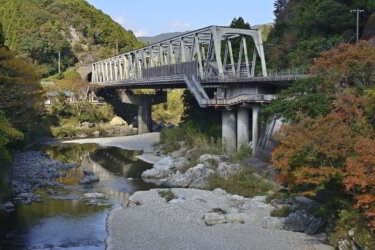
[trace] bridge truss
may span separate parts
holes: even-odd
[[[92,82],[107,85],[111,83],[125,83],[129,81],[160,78],[172,76],[183,75],[190,77],[194,76],[200,81],[215,79],[226,79],[254,77],[257,58],[260,58],[261,69],[263,78],[267,76],[267,71],[261,32],[253,29],[249,30],[240,29],[216,26],[210,26],[205,28],[186,33],[127,53],[103,60],[92,64]],[[235,58],[231,42],[235,39],[240,41],[239,55]],[[252,54],[252,62],[249,61],[249,54],[248,41],[253,41],[254,47]],[[224,53],[221,51],[224,46]]]

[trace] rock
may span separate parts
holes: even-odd
[[[284,225],[285,229],[290,230],[288,231],[304,232],[304,233],[312,235],[317,233],[320,228],[324,223],[324,221],[320,218],[316,218],[312,216],[311,216],[304,210],[299,210],[295,212],[288,215],[285,220]]]
[[[167,128],[171,129],[176,127],[176,125],[169,122],[168,122],[166,126],[167,126]]]
[[[93,134],[93,136],[98,137],[100,136],[100,131],[95,131]]]
[[[186,156],[190,161],[191,159],[196,152],[197,150],[198,149],[194,148],[189,150],[186,152]]]
[[[174,186],[184,187],[197,188],[203,188],[207,186],[209,176],[215,173],[212,169],[208,168],[203,164],[198,164],[198,165],[192,168],[188,169],[185,173],[178,176],[173,181]]]
[[[0,210],[2,210],[6,212],[10,212],[14,211],[15,207],[15,205],[11,202],[5,202],[7,203],[0,204]]]
[[[217,169],[217,173],[221,176],[225,178],[227,178],[237,173],[241,170],[241,168],[239,164],[229,164],[225,162],[221,162],[223,163],[220,163]]]
[[[88,122],[84,122],[80,124],[80,127],[83,128],[91,128],[95,127],[95,124]]]
[[[92,171],[86,168],[83,168],[84,177],[85,176],[92,176],[96,174]]]
[[[241,213],[225,214],[215,213],[209,212],[211,213],[208,213],[203,216],[203,220],[207,226],[211,226],[219,224],[234,223],[242,224],[246,221],[245,220],[246,215]]]
[[[216,213],[208,213],[203,216],[203,220],[207,226],[211,226],[219,224],[223,224],[227,223],[227,221],[225,215]]]
[[[90,176],[86,176],[79,181],[80,184],[89,184],[93,183],[101,181],[100,180],[100,178],[98,176],[94,175],[88,175]]]
[[[348,231],[348,235],[352,238],[354,237],[355,233],[355,228],[352,228],[352,229]]]
[[[320,218],[316,218],[308,214],[306,210],[298,210],[297,212],[291,213],[285,218],[272,217],[268,217],[264,218],[263,225],[264,227],[269,228],[279,229],[283,229],[296,232],[301,232],[312,235],[316,234],[323,225],[324,221]]]
[[[126,126],[128,125],[126,121],[125,121],[120,117],[116,116],[110,121],[110,125],[113,126]]]
[[[199,157],[198,162],[204,164],[208,161],[210,162],[215,161],[219,164],[220,163],[226,161],[224,160],[228,160],[228,157],[220,155],[216,155],[204,154]]]
[[[3,203],[3,207],[6,209],[14,209],[15,207],[15,206],[12,202],[8,202],[4,204]]]
[[[139,206],[142,204],[138,201],[135,201],[128,199],[124,201],[123,206],[126,208],[134,207]]]
[[[188,158],[184,157],[173,158],[171,157],[165,157],[154,164],[153,168],[148,170],[144,171],[141,176],[144,178],[155,179],[160,179],[172,176],[175,172],[184,168]]]
[[[299,196],[295,197],[295,199],[296,202],[302,204],[300,205],[310,206],[308,207],[314,206],[318,206],[319,204],[319,203],[313,200],[303,196]]]
[[[352,246],[352,242],[350,240],[346,239],[343,239],[339,241],[338,244],[338,250],[353,250]]]
[[[105,198],[103,194],[101,193],[86,193],[85,195],[84,193],[84,198],[93,199],[103,199]]]
[[[219,188],[215,188],[217,189],[213,190],[213,193],[219,195],[227,195],[227,192],[224,190]]]

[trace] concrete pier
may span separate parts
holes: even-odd
[[[167,102],[167,92],[158,92],[155,94],[134,94],[130,91],[121,91],[121,101],[124,103],[138,106],[138,134],[143,134],[151,132],[152,128],[152,105],[154,105]]]
[[[249,119],[249,109],[242,107],[240,107],[237,113],[237,150],[240,150],[242,146],[243,147],[244,147],[248,146],[249,140],[249,132],[250,128]]]
[[[258,140],[258,120],[260,108],[257,106],[253,106],[252,111],[252,148],[254,156],[256,152],[256,147]]]
[[[237,131],[236,116],[236,112],[232,110],[223,110],[222,113],[222,135],[223,143],[227,152],[232,153],[236,151],[237,145]]]
[[[151,109],[151,105],[141,105],[139,106],[138,107],[138,134],[141,134],[150,133],[152,129],[152,116],[151,118],[152,113]]]

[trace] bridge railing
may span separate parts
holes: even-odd
[[[187,62],[162,66],[154,67],[150,68],[146,68],[142,70],[142,78],[149,78],[165,76],[184,75],[190,76],[189,77],[198,75],[198,62],[196,61],[190,61],[192,62]]]
[[[268,69],[267,71],[267,75],[270,76],[282,76],[299,75],[306,75],[310,74],[310,73],[309,69],[305,68],[290,68],[286,69]]]

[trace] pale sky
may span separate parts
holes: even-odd
[[[273,22],[274,17],[273,12],[273,6],[274,0],[218,0],[214,1],[210,0],[187,0],[183,1],[179,0],[129,0],[86,0],[90,3],[105,13],[110,15],[113,19],[122,25],[127,29],[132,29],[136,36],[153,36],[161,33],[192,30],[201,28],[212,25],[217,25],[228,26],[234,17],[242,17],[252,25],[268,23]]]

